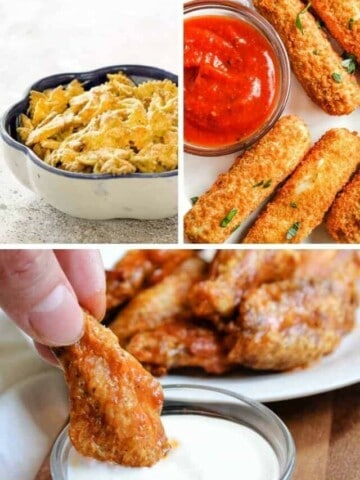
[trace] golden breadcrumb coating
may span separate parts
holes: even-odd
[[[326,212],[334,200],[337,194],[347,182],[360,163],[360,138],[356,133],[352,133],[346,129],[332,129],[325,133],[310,151],[290,178],[278,192],[272,201],[267,205],[245,237],[244,243],[299,243],[306,239],[315,227],[321,223]]]
[[[323,21],[331,34],[346,51],[356,56],[358,61],[360,62],[360,0],[347,0],[343,1],[335,0],[312,0],[312,7]]]
[[[326,222],[326,227],[330,235],[339,243],[360,243],[360,171],[353,178],[338,195],[327,215]]]
[[[331,45],[326,35],[319,26],[314,17],[309,11],[304,11],[306,5],[299,0],[254,0],[254,5],[263,16],[274,26],[284,43],[288,53],[292,69],[308,95],[313,101],[327,113],[331,115],[343,115],[351,113],[360,105],[360,90],[354,75],[350,75],[343,67],[341,58]],[[301,23],[302,30],[296,25],[297,17]],[[340,10],[344,2],[341,2]]]
[[[254,211],[295,168],[310,147],[310,135],[308,129],[302,120],[295,116],[287,116],[280,119],[272,129],[254,146],[242,154],[228,172],[220,175],[214,184],[205,194],[201,196],[191,210],[185,215],[184,224],[185,233],[191,242],[198,243],[221,243]],[[232,212],[235,213],[229,222],[223,220]]]

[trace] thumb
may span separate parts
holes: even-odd
[[[73,290],[58,262],[52,250],[0,250],[0,305],[3,309],[18,326],[35,340],[45,345],[54,346],[71,344],[75,342],[81,337],[83,330],[83,314]]]

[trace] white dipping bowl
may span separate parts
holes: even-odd
[[[19,141],[17,134],[20,114],[27,112],[30,89],[40,91],[70,82],[77,78],[87,89],[105,82],[107,73],[123,72],[138,84],[148,80],[159,80],[168,79],[177,84],[177,77],[172,73],[153,67],[137,65],[117,65],[82,73],[58,74],[41,79],[28,89],[23,99],[8,109],[1,118],[0,132],[3,142],[5,162],[20,183],[42,197],[44,201],[61,211],[75,217],[96,220],[103,220],[117,218],[150,219],[160,219],[177,215],[177,206],[178,170],[159,173],[137,173],[122,175],[73,173],[50,166],[41,160],[34,152]]]

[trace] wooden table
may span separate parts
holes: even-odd
[[[270,408],[282,418],[292,433],[297,449],[297,462],[294,480],[360,480],[360,384],[332,392],[307,398],[269,404]],[[360,368],[355,364],[353,368]]]

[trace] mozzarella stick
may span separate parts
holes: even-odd
[[[212,187],[203,195],[186,215],[184,221],[184,230],[189,240],[195,243],[223,243],[230,235],[274,190],[296,167],[310,147],[310,135],[307,127],[302,120],[295,116],[287,116],[280,119],[273,128],[253,147],[241,155],[227,173],[220,175]]]
[[[343,1],[335,0],[312,0],[312,6],[318,15],[323,21],[331,34],[346,51],[355,55],[358,61],[360,61],[360,0],[347,0]]]
[[[341,193],[337,197],[328,213],[326,221],[326,227],[329,233],[337,242],[344,243],[360,243],[360,172],[354,176],[351,182],[349,182]]]
[[[287,50],[293,71],[302,85],[308,96],[329,115],[342,115],[352,113],[360,104],[360,90],[354,75],[349,74],[342,65],[342,59],[335,51],[324,33],[311,13],[306,9],[304,4],[299,0],[254,0],[254,5],[265,18],[274,26],[284,43]],[[341,6],[344,2],[338,2]]]
[[[320,224],[326,212],[334,200],[337,194],[347,182],[360,162],[360,137],[346,129],[332,129],[327,132],[314,146],[290,178],[278,192],[273,200],[268,204],[244,239],[244,243],[298,243],[306,239],[313,229]]]

